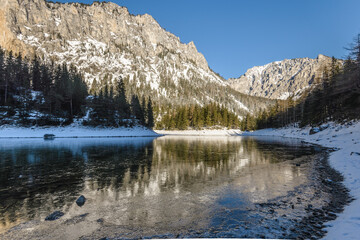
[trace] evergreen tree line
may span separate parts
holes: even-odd
[[[285,101],[278,101],[268,110],[261,111],[254,115],[248,115],[242,120],[240,125],[242,130],[253,130],[272,127],[278,128],[294,123],[298,123],[300,127],[308,125],[314,126],[319,125],[328,121],[340,121],[360,118],[360,33],[350,48],[350,53],[343,64],[333,57],[330,65],[323,68],[321,73],[314,88],[307,91],[302,98],[295,100],[292,97]]]
[[[14,56],[11,52],[7,53],[0,48],[0,124],[11,124],[15,121],[20,124],[27,125],[55,125],[71,123],[75,117],[79,118],[87,115],[85,124],[93,125],[116,126],[140,124],[150,127],[154,127],[154,121],[151,98],[143,99],[141,104],[137,95],[133,95],[130,102],[127,100],[124,83],[121,78],[113,84],[106,82],[105,86],[98,91],[94,96],[89,96],[87,86],[82,76],[74,66],[61,65],[57,65],[53,63],[42,63],[36,55],[32,60],[24,58],[20,55]]]
[[[149,96],[147,100],[143,96],[141,103],[137,95],[132,95],[130,103],[127,99],[125,86],[123,79],[121,78],[113,84],[108,81],[104,81],[105,83],[98,91],[94,91],[94,94],[91,99],[90,104],[91,109],[90,118],[85,124],[95,126],[99,125],[106,126],[131,126],[135,124],[143,125],[153,129],[154,125],[154,118],[152,101]]]
[[[0,48],[0,111],[6,114],[4,118],[9,117],[17,118],[21,124],[31,124],[46,125],[59,124],[59,118],[66,118],[67,121],[71,122],[74,116],[81,115],[82,107],[85,103],[87,95],[87,87],[82,77],[72,65],[69,69],[66,65],[55,65],[54,63],[46,64],[41,62],[36,55],[31,61],[21,56],[21,54],[14,56],[12,52],[6,53]],[[2,123],[12,123],[10,120],[6,121]]]
[[[167,110],[165,115],[163,115],[162,120],[157,122],[156,127],[157,129],[161,129],[172,130],[172,129],[185,130],[189,128],[197,129],[201,129],[205,127],[211,127],[215,126],[222,127],[234,128],[238,128],[240,123],[237,115],[231,112],[226,108],[214,103],[211,103],[202,107],[198,105],[183,106],[173,107],[170,106]]]

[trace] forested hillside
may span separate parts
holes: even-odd
[[[297,123],[301,126],[309,125],[318,125],[330,121],[340,121],[360,118],[360,33],[349,49],[349,55],[344,64],[340,64],[338,60],[333,57],[331,63],[324,68],[320,77],[314,81],[318,82],[312,89],[308,89],[307,93],[301,98],[297,100],[291,98],[286,101],[278,101],[271,109],[264,111],[260,111],[253,115],[248,114],[241,123],[242,130],[251,130],[272,127],[282,127],[292,123]]]
[[[217,104],[214,103],[201,107],[197,105],[193,105],[181,107],[167,109],[167,113],[162,117],[162,120],[157,122],[156,127],[159,129],[163,129],[170,130],[174,129],[185,130],[190,127],[193,129],[201,129],[205,127],[218,127],[223,128],[225,127],[234,129],[239,128],[239,120],[238,116],[233,113],[229,111],[224,107],[221,107]]]
[[[75,121],[83,125],[116,127],[123,126],[143,125],[151,128],[155,126],[159,129],[178,129],[182,130],[190,128],[197,129],[217,127],[239,128],[239,117],[233,112],[225,107],[213,102],[209,104],[192,104],[188,106],[181,106],[174,104],[161,109],[158,105],[154,104],[148,92],[136,91],[139,95],[129,94],[126,90],[127,79],[120,78],[115,82],[105,77],[102,81],[100,86],[92,86],[89,91],[84,79],[75,66],[60,65],[43,63],[36,56],[31,60],[24,58],[20,54],[15,56],[0,49],[0,124],[12,124],[26,126],[66,125]],[[154,110],[159,117],[155,122]],[[248,101],[247,105],[252,106],[252,102]],[[245,96],[242,101],[246,102]]]
[[[126,92],[123,80],[121,78],[113,84],[107,82],[104,88],[95,95],[89,96],[87,87],[82,76],[73,65],[69,66],[65,64],[61,65],[41,63],[36,56],[31,61],[22,58],[21,53],[17,56],[13,56],[12,52],[6,53],[0,49],[0,124],[17,124],[30,126],[35,125],[39,126],[48,125],[62,125],[72,123],[74,119],[81,120],[81,124],[96,126],[128,126],[139,124],[150,127],[154,127],[154,119],[151,98],[144,99],[140,103],[139,96],[133,95],[130,102],[126,97]]]

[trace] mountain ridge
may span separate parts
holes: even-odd
[[[196,104],[203,105],[215,102],[242,116],[266,107],[271,101],[249,97],[230,88],[228,83],[221,77],[210,69],[204,56],[198,52],[193,41],[187,44],[181,43],[179,37],[163,29],[152,16],[147,14],[141,15],[131,15],[127,8],[119,6],[114,3],[94,2],[90,5],[75,3],[54,3],[41,0],[1,0],[0,13],[0,46],[9,51],[20,53],[31,58],[35,54],[46,62],[73,64],[83,75],[89,86],[94,86],[95,91],[100,91],[104,85],[122,77],[130,94],[151,96],[158,107],[164,109],[169,106]]]
[[[245,94],[273,99],[285,100],[291,97],[298,98],[308,89],[311,89],[313,85],[319,83],[322,74],[325,69],[330,66],[333,59],[320,53],[316,59],[308,58],[304,58],[286,59],[279,61],[272,62],[262,66],[255,66],[247,70],[246,73],[238,78],[232,78],[228,80],[229,85],[234,89]],[[336,64],[343,64],[343,61],[336,59]]]

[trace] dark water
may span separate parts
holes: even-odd
[[[104,237],[117,238],[160,237],[267,237],[278,238],[291,236],[291,230],[307,213],[306,208],[320,208],[329,201],[329,194],[321,190],[318,184],[319,179],[315,167],[324,156],[324,150],[295,140],[259,138],[223,137],[161,137],[156,139],[152,138],[56,139],[52,141],[45,141],[41,139],[15,140],[0,140],[0,231],[4,238],[69,239],[98,239]],[[58,209],[66,214],[60,219],[53,222],[44,221],[45,217]],[[84,206],[79,207],[74,203],[81,194],[88,198]]]

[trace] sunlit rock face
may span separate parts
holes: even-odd
[[[229,79],[230,86],[240,92],[254,96],[259,96],[274,99],[280,99],[284,100],[290,97],[298,98],[309,88],[320,81],[325,67],[329,67],[331,63],[331,58],[320,54],[316,59],[305,58],[287,59],[281,61],[273,62],[263,66],[258,66],[248,69],[246,73],[239,78],[233,79]],[[338,64],[342,64],[342,61],[338,60]]]
[[[169,104],[182,105],[191,103],[203,105],[212,102],[216,102],[241,115],[267,106],[267,102],[250,98],[244,99],[243,95],[231,89],[226,81],[210,69],[206,60],[202,54],[198,52],[193,42],[186,44],[181,42],[179,38],[164,29],[148,14],[135,16],[130,14],[127,9],[110,2],[106,3],[94,2],[91,6],[77,3],[53,3],[42,0],[1,0],[0,9],[0,46],[5,49],[32,58],[35,53],[43,60],[49,62],[72,64],[82,73],[90,87],[94,79],[98,81],[97,91],[102,83],[117,80],[121,75],[124,79],[130,95],[134,93],[150,96],[161,106]]]
[[[110,64],[110,59],[106,59],[107,55],[120,54],[118,60],[124,65],[136,59],[125,54],[128,51],[140,58],[151,58],[161,54],[164,50],[178,52],[172,54],[171,57],[179,56],[173,63],[180,64],[180,58],[185,58],[184,60],[192,61],[203,70],[208,71],[208,65],[203,55],[198,52],[193,42],[186,44],[181,43],[178,37],[162,29],[156,21],[149,15],[131,15],[125,7],[121,7],[113,3],[102,3],[96,2],[91,5],[87,5],[76,3],[64,4],[47,2],[43,0],[2,0],[1,13],[1,46],[9,50],[15,51],[21,49],[27,54],[26,50],[35,52],[47,58],[78,63],[81,58],[84,63],[85,61],[83,52],[88,50],[98,56],[98,60],[107,60]],[[93,61],[95,66],[100,62]],[[120,59],[121,55],[125,59]]]

